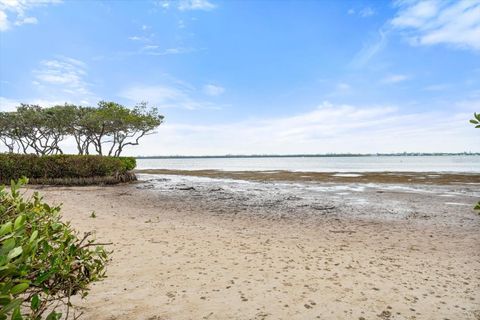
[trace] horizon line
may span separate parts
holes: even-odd
[[[212,155],[162,155],[148,156],[138,155],[133,157],[137,159],[172,159],[179,158],[177,159],[188,158],[274,158],[285,157],[283,158],[294,157],[357,157],[380,156],[455,156],[459,155],[480,156],[480,152],[466,152],[409,152],[387,153],[332,153],[310,154],[234,154]]]

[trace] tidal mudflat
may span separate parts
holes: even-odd
[[[333,180],[328,181],[293,179],[256,179],[155,174],[139,174],[139,183],[110,187],[44,187],[39,190],[50,203],[63,203],[64,217],[80,230],[94,230],[100,242],[112,242],[112,260],[108,269],[108,279],[95,285],[85,301],[78,302],[88,319],[480,319],[480,218],[471,208],[480,196],[479,175],[471,174],[468,178],[450,177],[440,174],[421,174],[406,183],[386,182],[345,174],[330,174]],[[89,217],[94,210],[97,218]]]

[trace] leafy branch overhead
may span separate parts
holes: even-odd
[[[144,102],[131,109],[114,102],[100,101],[97,107],[86,107],[69,104],[47,108],[41,108],[40,106],[23,104],[14,112],[0,112],[0,142],[6,146],[9,152],[30,153],[41,155],[62,154],[61,143],[66,137],[71,136],[75,139],[78,154],[94,154],[114,156],[120,156],[126,147],[138,145],[141,138],[154,132],[156,128],[162,124],[164,116],[160,115],[157,108],[149,108]]]
[[[475,125],[475,128],[480,128],[480,113],[474,113],[474,119],[471,119],[470,122],[471,123]]]

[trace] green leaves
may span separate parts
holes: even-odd
[[[474,113],[474,119],[471,119],[470,122],[471,123],[477,126],[474,127],[476,128],[480,128],[480,113]]]
[[[105,250],[100,247],[95,247],[95,243],[87,237],[79,238],[76,232],[69,225],[61,220],[58,207],[52,207],[44,203],[39,195],[35,194],[31,199],[25,200],[20,193],[20,189],[26,180],[12,182],[10,193],[5,192],[0,186],[0,320],[7,319],[11,320],[24,319],[33,320],[50,319],[57,320],[63,316],[54,310],[49,309],[50,314],[42,318],[51,302],[59,302],[54,304],[58,306],[69,301],[70,296],[77,293],[82,297],[86,296],[89,283],[102,279],[105,275],[105,264],[108,258]]]
[[[130,108],[114,102],[100,101],[97,107],[86,107],[66,104],[47,108],[43,108],[37,105],[22,104],[13,112],[0,112],[0,142],[4,144],[11,153],[20,149],[24,154],[33,153],[37,155],[46,155],[63,154],[59,144],[67,136],[73,136],[77,145],[77,150],[80,155],[90,154],[95,151],[98,155],[120,156],[125,146],[138,144],[139,139],[150,133],[163,122],[164,116],[159,114],[158,108],[147,108],[145,103]]]
[[[8,315],[10,311],[11,311],[21,306],[22,302],[23,302],[22,299],[16,299],[12,300],[0,310],[0,316],[3,315]]]
[[[14,230],[18,230],[20,228],[24,225],[26,219],[25,215],[21,214],[23,215],[18,216],[15,220],[14,225]]]
[[[12,226],[13,226],[12,222],[8,221],[10,222],[4,223],[6,224],[1,225],[0,230],[0,237],[1,237],[8,233],[12,232]]]
[[[10,260],[11,260],[16,257],[22,254],[23,250],[21,246],[20,246],[11,250],[8,254],[7,259]]]
[[[40,306],[40,299],[38,294],[34,294],[36,295],[33,295],[31,300],[31,304],[30,306],[32,310],[37,311]]]
[[[13,286],[15,287],[11,288],[10,292],[12,295],[16,295],[23,292],[28,289],[29,285],[27,282],[26,282]]]
[[[14,181],[24,176],[29,176],[34,183],[65,184],[86,181],[90,178],[95,179],[113,179],[120,175],[126,175],[131,170],[135,168],[136,163],[134,158],[126,157],[113,157],[89,155],[62,155],[38,156],[31,154],[26,155],[22,154],[6,154],[0,153],[0,183],[9,183],[13,178],[12,191],[16,196],[19,191],[18,182]],[[44,204],[46,212],[50,209],[48,204]],[[25,205],[20,202],[19,206]],[[19,207],[18,211],[24,210]]]

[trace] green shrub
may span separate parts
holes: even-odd
[[[136,165],[136,159],[132,157],[118,157],[118,159],[119,159],[123,162],[125,170],[129,171],[135,169]]]
[[[89,238],[89,234],[79,237],[69,224],[62,222],[59,213],[60,207],[51,207],[42,201],[41,197],[36,192],[31,199],[25,200],[19,192],[19,188],[27,181],[22,179],[17,183],[12,182],[11,191],[7,192],[4,187],[0,188],[0,319],[27,319],[36,320],[43,319],[43,315],[47,313],[46,319],[60,319],[63,315],[57,311],[60,306],[66,310],[62,318],[68,318],[71,306],[70,297],[77,294],[84,298],[88,292],[88,285],[105,277],[105,264],[107,260],[107,253],[102,247],[98,246]]]
[[[77,179],[105,177],[115,177],[124,175],[129,171],[135,168],[136,163],[134,158],[122,157],[123,158],[92,155],[61,155],[39,156],[31,154],[0,154],[0,182],[7,183],[13,179],[18,179],[24,176],[29,178],[34,183],[41,183],[42,180],[47,182],[56,179]]]

